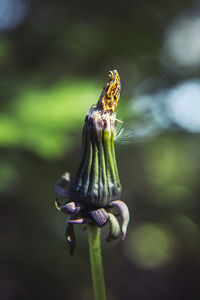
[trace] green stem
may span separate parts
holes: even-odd
[[[100,238],[100,229],[95,225],[88,225],[88,231],[89,249],[90,255],[91,271],[92,275],[93,287],[95,298],[95,300],[106,300],[106,296],[104,279],[102,261],[101,253]]]

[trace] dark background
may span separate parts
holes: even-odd
[[[200,150],[200,2],[191,0],[111,1],[13,0],[0,0],[0,191],[1,195],[0,232],[0,262],[0,296],[1,300],[36,299],[77,299],[88,300],[93,298],[89,263],[87,233],[81,226],[77,226],[77,248],[74,258],[70,257],[64,236],[65,218],[54,207],[55,194],[52,187],[62,173],[69,171],[73,176],[79,160],[82,125],[88,108],[97,101],[110,70],[117,69],[120,73],[122,88],[117,117],[123,120],[124,133],[116,144],[117,159],[123,190],[122,200],[128,204],[132,216],[126,240],[106,244],[105,239],[108,228],[102,230],[102,248],[108,299],[161,300],[191,300],[200,298],[199,284],[200,274],[200,221],[199,217],[200,203]]]

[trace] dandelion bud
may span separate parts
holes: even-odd
[[[102,92],[96,106],[92,106],[89,110],[86,116],[82,136],[82,142],[81,157],[78,169],[71,182],[69,194],[68,195],[62,183],[54,187],[59,197],[68,198],[67,202],[61,205],[56,200],[56,207],[61,211],[67,214],[72,214],[71,218],[67,220],[66,237],[70,247],[70,252],[73,253],[75,246],[75,237],[72,225],[85,223],[90,224],[95,224],[100,227],[104,226],[108,221],[110,225],[110,229],[107,241],[115,240],[120,235],[120,226],[115,216],[110,211],[113,207],[117,207],[122,218],[122,239],[124,239],[129,221],[129,212],[125,203],[121,201],[121,186],[116,161],[114,145],[115,126],[116,116],[115,112],[118,102],[120,94],[120,80],[117,70],[109,72],[109,79]],[[64,184],[68,182],[65,179]]]

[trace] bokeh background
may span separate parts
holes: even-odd
[[[122,88],[117,117],[123,121],[124,133],[116,144],[118,164],[123,190],[123,199],[129,206],[131,217],[127,240],[110,243],[104,241],[108,228],[102,230],[102,247],[107,290],[109,300],[133,299],[138,300],[187,300],[199,298],[200,262],[200,183],[200,0],[157,0],[111,1],[17,0],[0,0],[0,191],[1,195],[0,230],[0,298],[4,300],[77,299],[88,300],[93,298],[88,255],[87,233],[81,226],[76,228],[78,244],[75,256],[70,258],[64,235],[65,219],[54,207],[55,194],[53,188],[55,181],[67,170],[73,175],[79,160],[82,126],[87,109],[97,101],[110,70],[117,69],[121,75]]]

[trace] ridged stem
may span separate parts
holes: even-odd
[[[96,226],[98,225],[88,225],[88,231],[89,249],[90,257],[91,269],[93,285],[94,295],[94,299],[97,300],[106,300],[105,284],[104,279],[103,269],[101,253],[100,236],[100,229]]]

